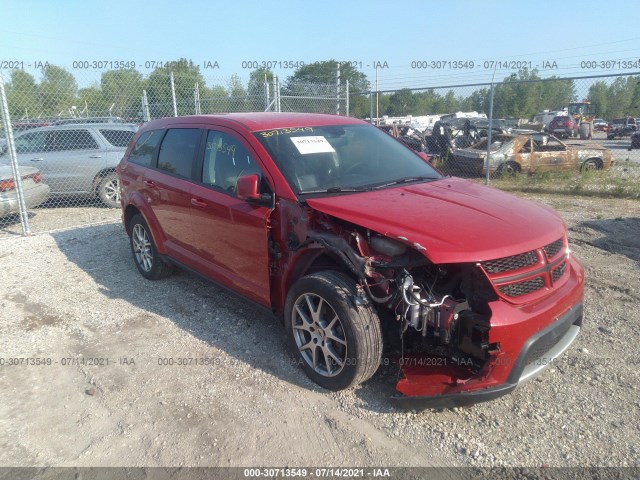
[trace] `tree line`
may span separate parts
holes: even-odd
[[[12,70],[6,86],[10,111],[13,119],[62,116],[119,116],[129,119],[140,118],[142,110],[142,95],[145,90],[152,118],[174,115],[169,75],[173,71],[178,115],[194,114],[197,101],[203,113],[242,111],[265,111],[273,94],[274,73],[267,69],[254,70],[245,84],[236,74],[223,84],[208,85],[199,67],[190,60],[183,58],[157,68],[146,76],[133,68],[104,71],[99,80],[87,87],[79,88],[75,76],[64,68],[54,65],[46,65],[38,82],[32,74],[21,70]],[[640,116],[640,86],[638,77],[619,77],[612,82],[598,81],[591,84],[587,92],[577,92],[575,81],[553,77],[542,81],[536,70],[523,69],[506,77],[495,87],[494,104],[494,118],[530,118],[544,109],[561,109],[572,101],[585,99],[597,104],[597,116],[608,119],[625,115]],[[380,115],[395,116],[441,114],[463,111],[489,112],[490,91],[488,86],[462,89],[404,89],[377,94],[377,110]],[[290,104],[282,110],[335,112],[336,104],[330,97],[336,94],[335,84],[338,62],[330,60],[304,65],[296,70],[280,84],[281,94],[289,98]],[[366,75],[351,64],[342,64],[340,68],[341,95],[346,95],[346,80],[349,84],[350,115],[361,118],[370,117],[370,83]],[[306,99],[294,103],[293,97]]]

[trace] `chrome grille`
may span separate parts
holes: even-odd
[[[499,287],[500,292],[507,296],[512,297],[516,297],[524,295],[542,289],[544,286],[544,282],[541,277],[537,277],[525,281],[514,283],[502,286]]]
[[[557,240],[556,241],[549,244],[544,247],[543,248],[546,254],[549,259],[555,256],[562,248],[564,243],[562,238],[561,238]]]
[[[482,266],[488,273],[493,274],[515,270],[536,264],[538,260],[535,250],[525,253],[488,261],[482,262]]]

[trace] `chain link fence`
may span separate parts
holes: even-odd
[[[277,77],[250,79],[246,86],[236,75],[229,79],[204,78],[194,67],[180,73],[167,69],[157,69],[145,78],[135,70],[106,71],[99,81],[84,87],[78,86],[83,80],[60,68],[50,66],[39,81],[21,69],[3,73],[0,82],[2,88],[0,97],[3,112],[0,136],[0,236],[27,234],[102,222],[119,220],[119,189],[115,168],[140,125],[155,118],[184,115],[258,111],[303,112],[349,114],[348,84],[280,83]]]
[[[640,133],[636,133],[640,124],[640,76],[635,74],[545,80],[520,78],[515,75],[495,84],[478,84],[419,89],[373,92],[369,94],[370,116],[373,122],[414,149],[428,153],[433,163],[446,173],[482,180],[500,188],[620,196],[640,198]]]
[[[0,139],[0,237],[119,220],[119,191],[114,169],[140,124],[158,117],[250,111],[311,112],[364,116],[414,149],[429,153],[433,163],[446,173],[489,182],[498,188],[622,196],[640,199],[640,133],[636,134],[640,120],[640,78],[638,74],[539,80],[517,74],[497,83],[350,94],[348,81],[324,84],[281,82],[274,75],[253,76],[244,84],[237,75],[227,79],[205,78],[192,64],[178,64],[157,69],[145,77],[136,70],[113,70],[102,73],[99,79],[76,77],[62,68],[48,65],[39,79],[22,70],[5,71],[0,79],[2,112]]]

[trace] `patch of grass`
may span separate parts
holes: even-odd
[[[521,174],[510,176],[493,177],[490,182],[490,186],[509,191],[517,191],[531,193],[549,193],[584,196],[593,196],[611,198],[640,199],[640,165],[632,162],[622,162],[605,171],[597,170],[586,171],[581,174],[573,171],[543,172],[536,174]]]

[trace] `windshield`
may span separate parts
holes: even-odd
[[[312,193],[334,193],[365,190],[377,187],[381,188],[410,181],[423,181],[443,178],[437,171],[415,153],[387,134],[372,125],[359,125],[335,125],[283,128],[256,132],[255,135],[269,153],[295,192],[302,195]]]

